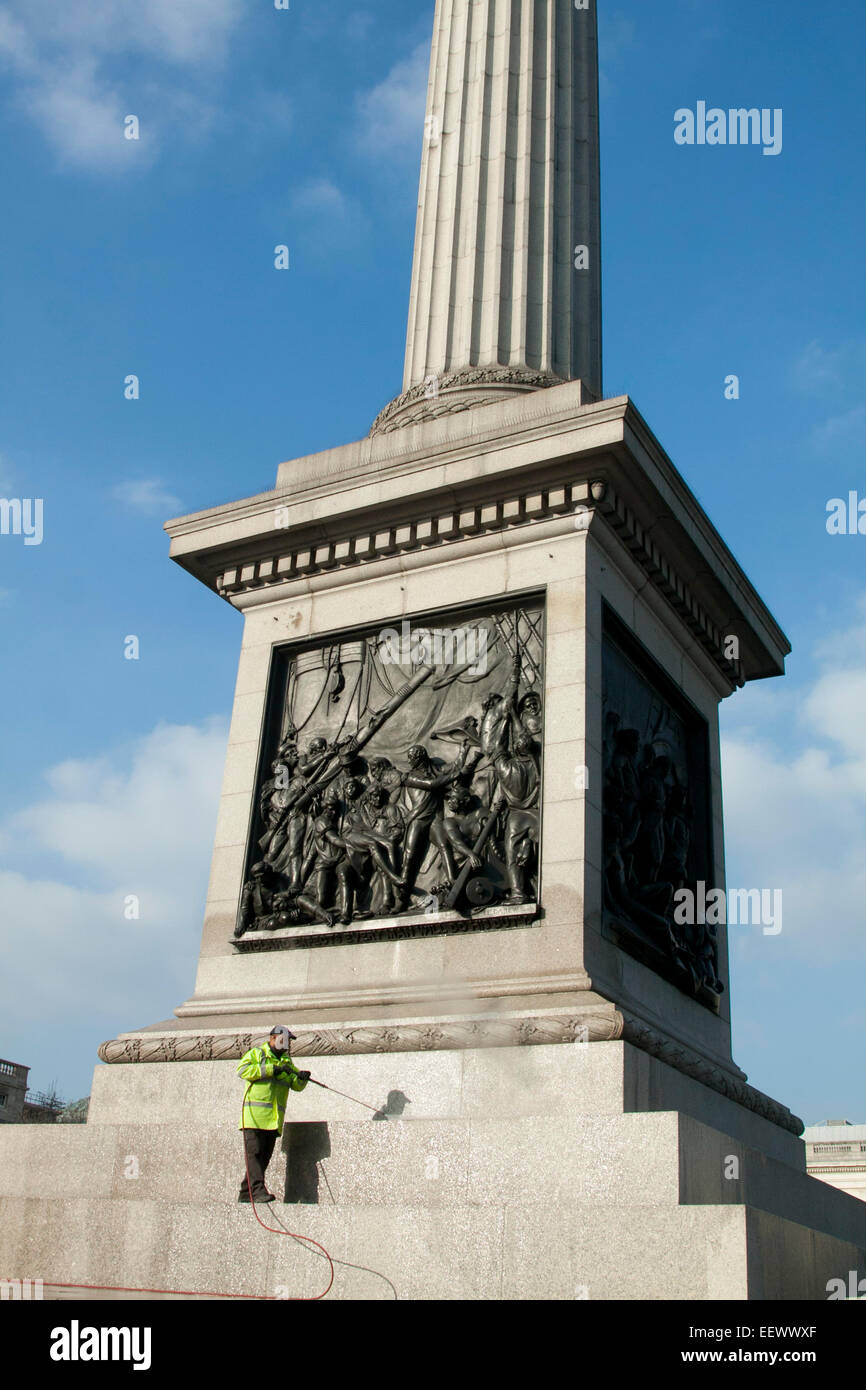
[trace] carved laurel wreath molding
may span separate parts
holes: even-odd
[[[390,402],[377,416],[370,430],[370,435],[387,433],[442,414],[454,413],[482,404],[489,404],[491,399],[511,391],[528,391],[564,384],[565,379],[552,373],[516,366],[502,366],[491,368],[472,368],[442,373],[429,381],[418,383]]]
[[[292,1049],[292,1057],[362,1054],[541,1044],[611,1039],[613,1033],[609,1021],[567,1015],[559,1017],[516,1019],[471,1019],[430,1024],[358,1027],[299,1033]],[[104,1042],[97,1051],[100,1058],[107,1063],[226,1060],[237,1059],[263,1038],[262,1032],[214,1035],[137,1037]]]
[[[293,1057],[304,1057],[521,1046],[624,1040],[795,1135],[801,1135],[804,1123],[786,1107],[636,1019],[616,1011],[608,1015],[574,1014],[528,1018],[478,1019],[414,1025],[376,1026],[300,1032],[292,1049]],[[99,1059],[107,1063],[149,1063],[236,1060],[262,1039],[261,1031],[218,1035],[136,1037],[107,1041],[98,1048]]]

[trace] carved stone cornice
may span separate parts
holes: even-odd
[[[313,575],[365,565],[409,552],[445,547],[454,542],[523,526],[575,511],[587,493],[586,483],[564,483],[553,486],[526,486],[492,501],[460,500],[450,507],[427,508],[421,516],[408,517],[393,525],[358,526],[351,534],[279,547],[279,529],[275,530],[274,550],[270,556],[226,570],[215,579],[218,592],[224,597],[309,578]]]
[[[293,1057],[335,1056],[563,1044],[583,1045],[601,1041],[626,1041],[662,1062],[795,1135],[801,1135],[804,1123],[784,1106],[713,1063],[663,1035],[634,1016],[612,1009],[526,1017],[482,1017],[408,1024],[354,1026],[343,1029],[300,1030],[292,1050]],[[140,1036],[107,1041],[97,1050],[101,1061],[111,1064],[236,1060],[263,1039],[262,1031],[223,1034]]]
[[[370,430],[370,436],[382,434],[493,402],[505,396],[563,384],[563,379],[548,371],[540,371],[515,365],[507,366],[467,368],[440,374],[415,385],[394,399],[377,415]]]
[[[457,542],[532,526],[572,514],[575,530],[603,519],[645,575],[680,617],[732,688],[746,683],[742,664],[726,655],[726,638],[641,522],[606,479],[528,486],[507,493],[499,500],[457,502],[446,511],[440,508],[389,526],[359,527],[352,534],[280,547],[277,540],[270,556],[227,569],[217,576],[216,587],[222,597],[229,599],[324,574],[385,561],[410,552],[447,547]]]
[[[727,679],[735,686],[742,687],[746,681],[742,663],[726,655],[726,634],[721,633],[704,608],[667,559],[657,544],[634,513],[607,483],[591,485],[594,505],[612,528],[651,583],[666,599]]]

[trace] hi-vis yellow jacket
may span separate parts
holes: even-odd
[[[282,1130],[289,1089],[300,1092],[307,1086],[307,1080],[301,1079],[287,1052],[278,1058],[267,1042],[262,1046],[253,1048],[246,1053],[235,1070],[248,1083],[239,1129]],[[274,1076],[275,1072],[286,1074],[284,1079]]]

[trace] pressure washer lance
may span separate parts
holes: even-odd
[[[371,1105],[323,1083],[310,1076],[309,1081],[323,1089],[326,1089],[345,1098],[374,1111],[377,1114],[382,1113],[384,1107]]]

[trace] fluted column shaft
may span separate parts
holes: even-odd
[[[428,91],[403,391],[447,373],[469,368],[523,368],[564,380],[580,378],[595,396],[601,396],[600,256],[597,27],[594,8],[577,10],[572,0],[437,0]],[[575,268],[576,247],[586,247],[587,268]]]

